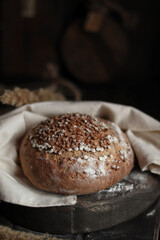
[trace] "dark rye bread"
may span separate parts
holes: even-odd
[[[64,114],[54,116],[40,123],[29,131],[24,138],[20,147],[20,161],[24,173],[34,186],[41,189],[52,192],[62,194],[89,194],[110,187],[121,180],[123,178],[132,170],[134,163],[134,155],[130,143],[126,136],[117,125],[112,122],[102,119],[96,118],[90,115],[76,113],[74,114]]]

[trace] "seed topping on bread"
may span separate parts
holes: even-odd
[[[43,151],[50,154],[57,154],[62,157],[66,152],[71,153],[78,153],[68,159],[73,163],[72,170],[79,169],[78,172],[82,171],[89,175],[106,175],[106,165],[110,167],[107,167],[107,172],[110,172],[112,170],[117,170],[121,167],[119,165],[122,161],[126,161],[129,157],[129,152],[126,152],[127,144],[123,145],[123,137],[120,130],[117,125],[112,124],[109,126],[104,122],[93,116],[85,114],[73,113],[75,114],[69,114],[57,115],[42,122],[36,127],[32,131],[29,136],[30,142],[33,148],[37,149],[39,151]],[[119,150],[119,153],[114,160],[113,155],[111,151],[113,151],[116,144],[122,142],[121,147]],[[65,168],[65,162],[62,158],[60,162],[62,168]],[[117,136],[111,134],[112,132],[111,126],[116,133],[117,131]],[[99,163],[96,162],[98,158]],[[85,169],[82,167],[85,166]]]
[[[34,185],[41,189],[57,193],[68,194],[86,194],[98,191],[111,186],[119,181],[130,172],[133,167],[134,161],[134,156],[132,148],[127,137],[119,127],[119,126],[114,123],[104,119],[95,117],[91,115],[76,113],[68,113],[53,116],[40,123],[28,131],[23,140],[20,149],[20,160],[24,173]]]

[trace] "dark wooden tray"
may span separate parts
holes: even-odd
[[[42,233],[47,232],[51,234],[70,234],[85,233],[110,228],[134,218],[149,208],[160,195],[160,186],[159,177],[148,172],[142,173],[140,170],[134,169],[128,176],[119,183],[113,186],[112,188],[101,191],[94,194],[78,196],[77,204],[72,206],[52,207],[45,207],[39,208],[22,206],[3,202],[0,205],[0,210],[1,214],[16,224],[25,228]]]

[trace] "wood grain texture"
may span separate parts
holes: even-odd
[[[114,186],[114,188],[109,190],[101,191],[95,194],[78,196],[78,201],[76,205],[72,206],[68,206],[41,208],[33,208],[1,202],[0,209],[1,214],[15,224],[33,231],[44,233],[47,232],[51,234],[70,234],[85,233],[107,229],[126,222],[138,216],[151,207],[154,202],[160,197],[159,177],[148,173],[149,172],[143,173],[138,169],[134,169],[130,175],[120,183],[123,185]]]

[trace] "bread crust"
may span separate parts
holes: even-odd
[[[90,115],[75,113],[77,114],[63,114],[54,116],[40,123],[35,128],[30,129],[22,141],[20,148],[20,160],[23,171],[25,175],[35,187],[51,192],[62,194],[75,194],[79,195],[84,194],[89,194],[110,187],[118,182],[127,175],[129,174],[133,167],[134,163],[134,153],[127,137],[116,124],[106,120],[94,117]]]

